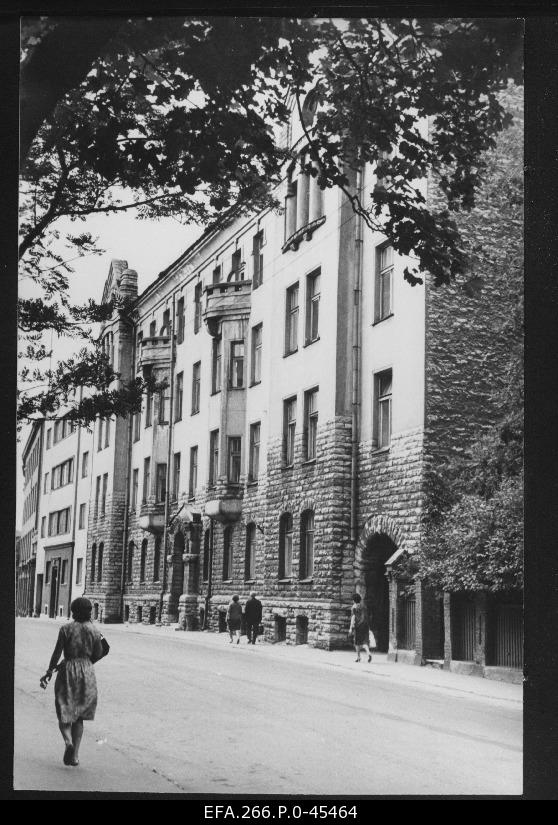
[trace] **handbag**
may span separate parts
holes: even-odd
[[[103,658],[108,655],[108,654],[110,650],[110,646],[105,638],[101,633],[101,637],[102,654],[101,658]]]
[[[370,628],[369,633],[369,647],[372,648],[376,648],[376,640],[373,632]]]

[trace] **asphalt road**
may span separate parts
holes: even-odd
[[[54,711],[53,681],[46,692],[39,688],[39,679],[46,667],[59,630],[56,621],[19,619],[16,626],[14,789],[170,792],[221,794],[363,794],[520,794],[522,790],[521,702],[467,691],[466,682],[461,690],[389,678],[379,665],[353,665],[350,651],[346,654],[347,667],[333,666],[310,655],[282,655],[264,646],[228,645],[224,636],[164,632],[133,633],[120,626],[104,629],[111,642],[111,654],[96,666],[100,700],[95,721],[86,722],[78,769],[62,765],[63,746]],[[393,664],[391,674],[400,674],[412,668]]]

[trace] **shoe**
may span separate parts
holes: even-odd
[[[360,663],[361,659],[360,658],[358,658],[354,660],[356,661],[354,662]]]
[[[71,766],[79,766],[79,760],[74,758],[70,763]]]
[[[368,656],[368,662],[369,664],[372,660],[372,656],[370,653]]]
[[[63,763],[66,765],[71,765],[74,759],[74,749],[73,744],[68,743],[70,744],[66,744],[63,759]]]
[[[240,640],[238,637],[236,642],[238,646],[239,643],[240,645]]]

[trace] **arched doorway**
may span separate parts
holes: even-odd
[[[184,535],[180,530],[174,535],[173,553],[173,557],[171,575],[170,591],[174,599],[178,599],[183,591],[184,565],[182,556],[185,551],[185,542]]]
[[[397,549],[395,544],[386,534],[375,534],[368,538],[365,551],[362,558],[362,574],[364,581],[364,591],[362,595],[368,611],[371,627],[374,633],[377,650],[387,653],[389,645],[389,589],[385,566],[386,561],[390,558]]]

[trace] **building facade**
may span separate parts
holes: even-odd
[[[37,422],[32,425],[22,454],[23,474],[23,506],[21,531],[16,541],[16,616],[31,616],[34,612],[36,593],[37,552],[39,517],[41,498],[40,480],[43,455],[43,422]]]
[[[41,495],[39,511],[37,543],[37,581],[34,613],[39,616],[53,618],[66,618],[70,616],[70,605],[72,600],[83,593],[85,578],[85,555],[87,540],[87,516],[91,474],[92,435],[86,428],[77,427],[63,417],[63,410],[57,418],[46,420],[43,425],[44,433],[40,481]]]
[[[456,293],[457,287],[434,289],[426,273],[423,284],[411,288],[402,277],[410,259],[397,255],[386,237],[365,227],[339,189],[321,190],[305,165],[303,139],[296,131],[288,136],[299,149],[278,194],[286,206],[282,215],[271,210],[250,216],[229,216],[213,226],[138,296],[136,272],[120,259],[112,262],[102,298],[126,298],[127,311],[117,310],[101,331],[101,344],[123,382],[140,375],[154,381],[140,415],[97,421],[89,441],[89,469],[73,508],[87,500],[87,533],[78,529],[74,557],[85,571],[84,591],[98,620],[180,624],[183,629],[225,630],[226,607],[235,592],[243,602],[253,590],[263,602],[265,639],[330,648],[346,646],[352,593],[359,591],[368,607],[378,648],[395,660],[417,663],[433,660],[474,672],[521,665],[516,655],[499,658],[490,651],[506,647],[494,640],[500,631],[518,652],[517,600],[509,607],[483,597],[441,596],[411,577],[402,563],[422,544],[428,468],[449,451],[466,449],[478,428],[496,421],[493,386],[505,380],[503,358],[507,342],[494,334],[494,318],[510,312],[510,292],[496,276],[482,295]],[[354,190],[370,191],[378,182],[373,167],[367,166],[350,182]],[[66,603],[44,592],[42,612],[52,615]],[[64,564],[61,545],[45,548],[45,562]],[[76,446],[76,470],[86,447]],[[436,197],[425,180],[424,196]]]

